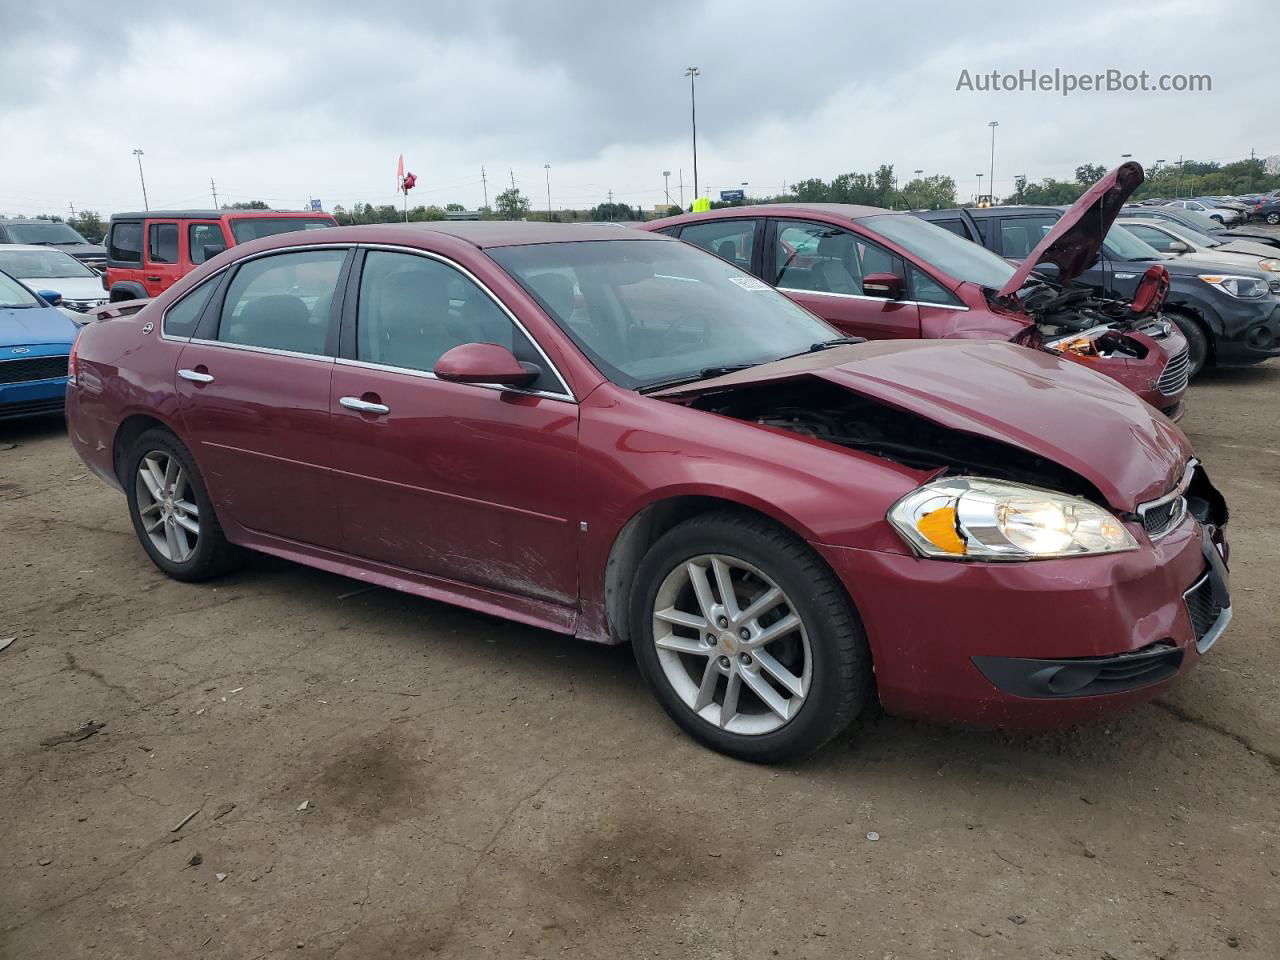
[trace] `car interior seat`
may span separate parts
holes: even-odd
[[[851,238],[844,235],[822,237],[819,241],[816,252],[817,258],[812,269],[814,280],[814,289],[843,294],[862,294],[861,282],[850,269],[854,262]]]

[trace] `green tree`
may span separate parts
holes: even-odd
[[[909,209],[937,209],[954,206],[956,202],[956,182],[950,177],[942,175],[933,175],[925,178],[917,178],[910,181],[902,188],[900,195],[904,206]]]
[[[529,211],[531,207],[531,201],[519,192],[518,188],[512,187],[500,193],[495,200],[495,207],[502,219],[511,220],[522,219]]]
[[[636,219],[633,211],[627,204],[616,202],[607,202],[598,205],[591,210],[590,219],[598,221],[631,221]]]
[[[245,202],[237,202],[229,204],[222,204],[222,209],[227,210],[267,210],[271,209],[266,202],[259,200],[254,200]]]
[[[459,203],[454,202],[446,204],[444,210],[451,212],[465,212],[465,206]]]
[[[1095,183],[1108,173],[1106,166],[1086,163],[1075,168],[1074,174],[1077,183],[1089,186]]]
[[[87,239],[91,243],[100,243],[105,235],[107,225],[102,220],[98,212],[85,210],[80,212],[76,217],[67,221],[69,225]]]

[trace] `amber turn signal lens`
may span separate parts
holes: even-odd
[[[917,529],[922,536],[935,546],[951,554],[962,555],[966,554],[966,544],[958,532],[957,512],[954,507],[947,506],[933,511],[922,516],[917,522]]]

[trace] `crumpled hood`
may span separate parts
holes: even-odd
[[[1115,510],[1131,511],[1140,503],[1162,496],[1178,482],[1192,453],[1186,437],[1169,420],[1118,383],[1079,364],[1006,342],[949,340],[876,341],[830,349],[656,392],[655,397],[680,397],[813,376],[958,431],[975,434],[1021,448],[1059,464],[1091,482]]]
[[[1024,260],[1011,278],[998,293],[999,298],[1011,296],[1019,290],[1036,267],[1043,263],[1054,263],[1059,269],[1058,283],[1065,284],[1079,276],[1096,261],[1105,236],[1130,195],[1144,182],[1145,176],[1140,164],[1130,160],[1109,173],[1094,184],[1075,202]]]
[[[65,344],[69,347],[74,341],[80,328],[60,310],[52,307],[34,307],[18,309],[0,309],[0,360],[13,359],[9,348],[41,344]]]

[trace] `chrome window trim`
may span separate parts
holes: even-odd
[[[911,305],[931,307],[948,310],[967,311],[971,308],[961,305],[939,304],[926,301],[904,300],[890,300],[886,298],[863,295],[855,295],[824,291],[777,287],[778,292],[814,295],[828,297],[904,305]]]
[[[166,334],[165,323],[169,312],[192,295],[206,283],[212,281],[227,271],[233,265],[229,264],[215,271],[204,280],[197,284],[164,309],[160,323],[160,339],[176,342],[191,342],[191,338]]]
[[[1160,497],[1140,504],[1136,507],[1136,512],[1145,529],[1145,514],[1151,510],[1176,500],[1182,499],[1193,477],[1195,469],[1199,464],[1197,459],[1193,458],[1188,461],[1183,474],[1179,482],[1171,491]],[[1183,502],[1179,516],[1162,531],[1157,534],[1147,534],[1152,543],[1162,539],[1180,526],[1190,514]]]
[[[317,360],[333,363],[337,358],[327,354],[314,354],[248,344],[241,344],[232,342],[194,338],[190,338],[184,342],[206,346],[223,347],[229,349],[302,359]],[[183,340],[183,338],[171,338],[174,339]]]
[[[562,388],[563,392],[527,390],[496,385],[476,384],[487,389],[497,389],[566,400],[574,403],[578,402],[564,377],[537,340],[511,310],[488,286],[465,267],[446,256],[420,248],[391,244],[362,243],[356,245],[358,249],[405,253],[431,259],[457,271],[469,280],[500,309],[532,345]],[[349,363],[379,367],[396,372],[404,372],[409,369],[376,364],[356,360]],[[415,371],[419,373],[428,373],[432,379],[438,379],[428,371]],[[359,292],[357,287],[357,324],[358,320]]]
[[[406,375],[420,379],[445,382],[431,371],[424,371],[411,368],[338,357],[333,360],[339,366],[368,369],[389,373]],[[534,390],[498,384],[476,384],[457,384],[461,386],[469,386],[506,393],[514,393],[568,402],[577,405],[578,401],[570,395],[551,392],[543,390]]]

